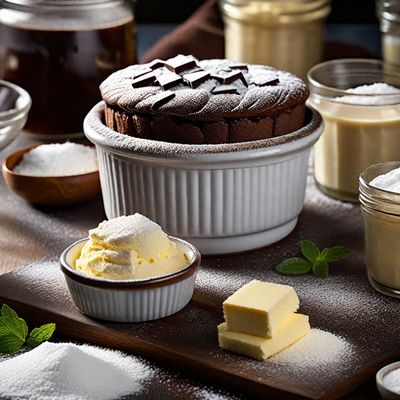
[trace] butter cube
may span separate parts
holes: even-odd
[[[291,345],[306,335],[310,330],[308,316],[300,314],[292,313],[278,329],[272,338],[265,338],[234,332],[227,330],[227,324],[223,323],[218,326],[218,335],[220,347],[234,352],[260,360],[264,360],[270,357]]]
[[[253,280],[242,287],[224,301],[223,305],[224,315],[228,330],[232,332],[238,332],[261,337],[272,337],[278,329],[280,325],[288,316],[299,308],[299,300],[294,289],[290,286]]]

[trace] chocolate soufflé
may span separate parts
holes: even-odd
[[[134,65],[114,73],[101,84],[100,88],[105,104],[105,122],[108,127],[120,133],[136,137],[176,143],[193,144],[210,144],[244,142],[264,139],[284,135],[299,129],[304,125],[305,103],[309,94],[308,88],[302,80],[289,73],[277,70],[268,66],[244,64],[221,59],[205,60],[200,61],[191,56],[179,55],[165,61],[158,59],[146,64]]]

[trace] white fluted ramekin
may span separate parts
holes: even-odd
[[[113,218],[138,212],[157,222],[167,233],[189,240],[204,254],[220,254],[244,251],[268,245],[285,237],[293,230],[303,206],[306,186],[308,160],[311,147],[322,133],[323,125],[321,117],[317,111],[309,109],[307,113],[307,123],[302,129],[279,137],[249,142],[211,145],[174,144],[122,135],[106,127],[102,121],[104,104],[100,102],[90,112],[84,122],[84,133],[96,146],[98,156],[103,199],[107,218]]]
[[[141,280],[114,280],[92,277],[78,271],[74,267],[76,259],[79,255],[82,248],[87,241],[87,238],[77,241],[64,250],[60,258],[61,269],[63,273],[72,298],[76,306],[82,313],[98,319],[115,322],[138,322],[154,320],[174,314],[188,304],[193,294],[196,276],[201,259],[200,253],[194,246],[178,238],[170,237],[180,248],[184,250],[189,259],[188,266],[174,273],[164,276]]]

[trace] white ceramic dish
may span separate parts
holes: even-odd
[[[300,130],[280,137],[250,142],[215,145],[194,145],[174,144],[130,137],[114,132],[103,124],[103,103],[101,102],[90,111],[84,122],[85,135],[96,145],[99,161],[100,177],[106,214],[109,219],[138,212],[159,223],[162,228],[171,235],[181,237],[191,242],[204,254],[221,254],[245,251],[271,244],[285,237],[294,229],[299,214],[303,207],[307,176],[307,168],[310,149],[322,133],[323,125],[320,115],[315,110],[308,110],[308,123]]]
[[[15,106],[0,112],[0,149],[5,148],[8,144],[12,142],[25,125],[31,105],[31,99],[28,92],[16,85],[0,79],[0,89],[5,88],[8,92],[6,96],[2,100],[5,102],[10,101],[15,98]]]
[[[376,375],[376,382],[378,390],[382,397],[386,400],[400,400],[400,394],[394,392],[385,386],[384,381],[384,379],[385,375],[394,370],[399,369],[400,369],[400,362],[395,362],[384,367],[379,370]]]
[[[74,269],[74,262],[88,238],[83,239],[74,243],[64,250],[60,258],[61,269],[64,275],[74,303],[82,313],[98,319],[115,322],[137,322],[148,321],[165,317],[175,313],[182,309],[190,300],[193,294],[197,270],[200,264],[201,258],[200,254],[194,246],[178,238],[170,237],[177,245],[183,248],[190,261],[187,267],[169,275],[142,280],[113,280],[90,277]]]

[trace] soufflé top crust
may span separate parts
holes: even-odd
[[[108,127],[120,133],[146,139],[159,140],[168,142],[194,144],[210,144],[251,141],[283,135],[294,131],[304,126],[305,102],[309,94],[308,88],[302,80],[289,73],[277,70],[271,67],[260,65],[252,65],[217,59],[199,61],[191,56],[179,55],[165,61],[157,59],[149,63],[134,65],[114,73],[101,84],[100,88],[105,104],[105,120]]]

